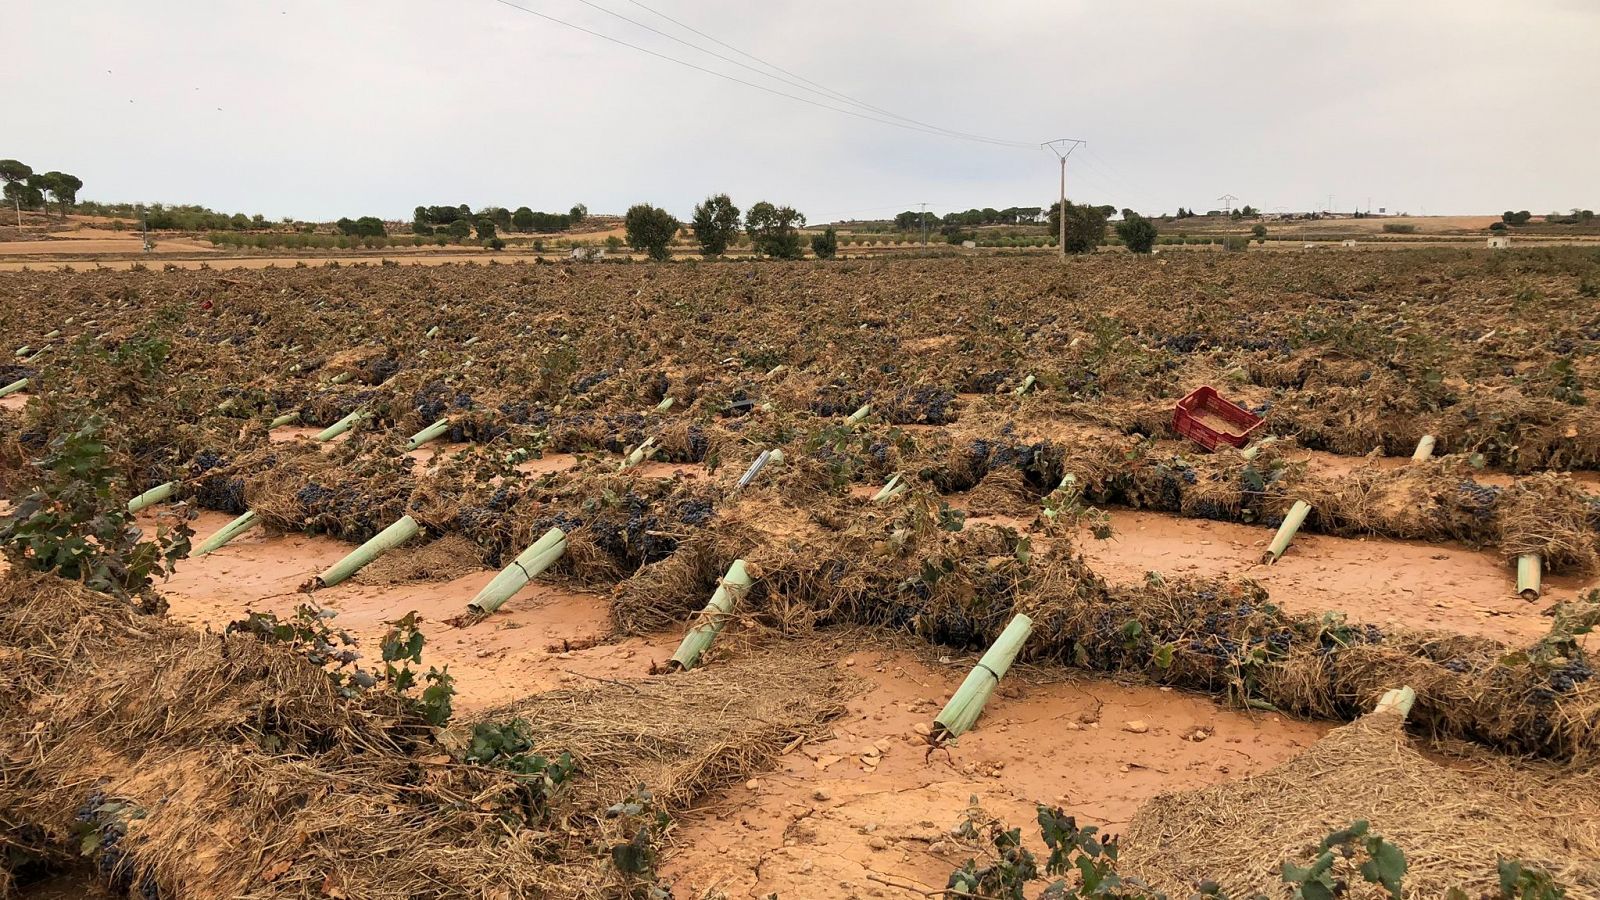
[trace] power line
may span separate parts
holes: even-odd
[[[1124,191],[1128,192],[1134,199],[1139,200],[1150,210],[1159,210],[1164,208],[1161,204],[1149,202],[1154,198],[1145,192],[1140,185],[1136,185],[1132,180],[1122,175],[1119,170],[1107,160],[1101,157],[1091,148],[1084,147],[1087,159],[1093,166],[1103,170],[1114,184],[1119,192]]]
[[[775,95],[864,120],[927,134],[1009,147],[1032,146],[1023,144],[945,130],[930,126],[924,126],[880,118],[853,110],[830,105],[763,85],[755,83],[656,51],[558,18],[505,0],[494,1],[513,9],[649,55],[657,58]]]
[[[1030,149],[1035,145],[1031,142],[1017,141],[989,137],[942,127],[923,122],[862,101],[814,81],[745,51],[648,6],[638,0],[628,0],[634,5],[682,28],[749,59],[753,60],[805,85],[810,85],[814,93],[822,93],[870,111],[952,135]],[[595,5],[587,0],[579,0],[587,5]],[[713,53],[718,58],[727,58]],[[696,47],[707,53],[712,52]],[[743,67],[758,71],[748,66]],[[681,43],[687,43],[675,38]]]
[[[806,86],[800,82],[778,77],[749,65],[698,45],[599,5],[589,0],[578,0],[578,2],[640,28],[728,63],[738,66],[765,78],[771,78],[787,85],[828,98],[828,93]],[[857,105],[865,106],[847,98],[842,98]]]

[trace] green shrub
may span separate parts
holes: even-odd
[[[174,529],[160,528],[155,541],[145,541],[121,493],[122,486],[102,438],[104,423],[97,415],[89,415],[78,427],[60,432],[49,443],[43,457],[31,461],[27,475],[31,484],[14,509],[0,520],[0,544],[12,568],[53,573],[123,599],[145,594],[156,576],[170,574],[174,562],[187,556],[192,532],[184,521]]]
[[[1151,221],[1142,217],[1136,216],[1119,222],[1115,229],[1117,235],[1132,253],[1150,253],[1158,237],[1158,229]]]
[[[813,251],[819,259],[830,259],[835,257],[838,247],[838,240],[834,228],[828,227],[821,234],[813,235],[811,243]]]
[[[669,248],[681,224],[663,209],[647,204],[637,204],[630,208],[625,217],[625,228],[628,244],[635,249],[645,251],[654,260],[663,261],[671,257]]]

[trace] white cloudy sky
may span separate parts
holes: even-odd
[[[1441,214],[1600,207],[1600,67],[1600,3],[1589,0],[1344,0],[1340,2],[1024,0],[500,0],[19,0],[6,6],[8,88],[0,156],[80,175],[87,199],[193,202],[224,210],[315,218],[368,214],[405,218],[416,204],[524,205],[560,211],[578,201],[606,213],[645,199],[685,216],[697,198],[725,190],[742,206],[763,198],[796,205],[814,220],[887,215],[926,200],[934,210],[1050,203],[1058,173],[1049,151],[975,143],[877,124],[762,92],[512,9],[512,3],[684,60],[790,93],[802,93],[605,14],[608,9],[761,68],[653,14],[652,8],[750,54],[881,109],[948,129],[1031,143],[1069,135],[1089,142],[1069,163],[1069,194],[1076,199],[1152,211],[1213,207],[1224,192],[1268,210],[1366,206]]]

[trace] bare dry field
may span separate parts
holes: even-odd
[[[1544,249],[1011,258],[592,264],[440,254],[393,266],[227,257],[205,271],[37,266],[0,275],[0,332],[12,337],[0,374],[0,472],[8,517],[0,602],[0,888],[36,898],[92,888],[145,897],[509,897],[662,898],[1038,896],[1044,880],[1010,894],[1019,838],[1046,869],[1045,835],[1073,835],[1059,878],[1108,865],[1130,882],[1124,897],[1189,897],[1211,878],[1231,897],[1289,897],[1281,865],[1310,863],[1323,837],[1360,819],[1406,854],[1406,897],[1496,896],[1501,857],[1550,873],[1575,897],[1600,897],[1600,683],[1592,678],[1589,631],[1600,615],[1600,253],[1573,247]],[[1174,404],[1203,384],[1266,421],[1248,448],[1202,448],[1175,429]],[[165,540],[193,536],[144,579]]]

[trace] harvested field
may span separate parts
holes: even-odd
[[[1588,629],[1600,619],[1600,331],[1600,253],[1570,248],[1499,253],[1422,250],[1355,256],[1251,254],[759,263],[352,266],[216,271],[33,272],[0,274],[0,332],[14,336],[0,383],[28,382],[0,404],[0,482],[10,505],[0,640],[0,894],[46,883],[86,858],[99,885],[148,897],[642,897],[668,882],[678,898],[936,895],[968,859],[985,860],[984,828],[1032,822],[1040,806],[1125,836],[1125,871],[1178,898],[1209,877],[1235,891],[1288,896],[1276,872],[1336,830],[1364,818],[1416,861],[1405,897],[1492,889],[1498,857],[1519,858],[1561,877],[1570,897],[1600,897],[1585,806],[1530,796],[1581,789],[1600,755],[1600,688],[1590,670]],[[1314,777],[1333,758],[1341,785],[1385,778],[1549,821],[1455,838],[1393,791],[1339,792]],[[1267,442],[1209,452],[1173,431],[1173,404],[1205,384],[1266,419]],[[949,730],[940,710],[1019,614],[1032,628],[971,731]],[[101,530],[72,560],[134,554],[82,584],[41,572],[51,522]],[[186,525],[201,540],[239,530],[224,546],[176,558],[152,587],[124,578],[154,554],[135,545]],[[1416,691],[1406,722],[1362,716],[1400,686]],[[125,503],[155,488],[158,495],[122,528]],[[340,567],[364,543],[374,558]]]

